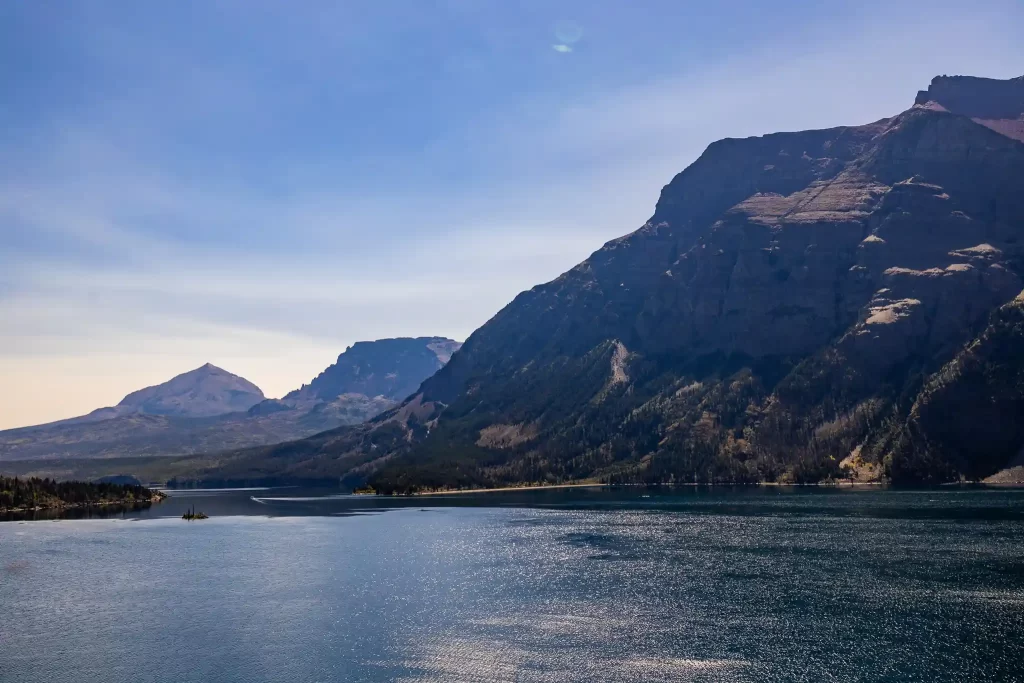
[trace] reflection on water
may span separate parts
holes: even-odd
[[[383,499],[295,489],[175,492],[167,502],[112,519],[0,525],[0,681],[222,682],[349,681],[933,681],[1024,680],[1024,491],[950,489],[930,491],[621,490],[555,491],[422,499]],[[201,523],[182,523],[180,513],[190,505],[213,516]]]
[[[147,501],[128,504],[109,504],[100,506],[88,507],[51,508],[31,511],[7,512],[0,512],[0,522],[62,520],[105,519],[120,517],[137,517],[152,506],[152,502]]]

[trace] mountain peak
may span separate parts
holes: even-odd
[[[934,77],[928,89],[919,92],[915,101],[915,106],[941,110],[969,117],[999,133],[1024,142],[1024,76],[1006,80],[968,76],[943,76]]]
[[[203,365],[193,370],[183,374],[193,375],[194,374],[201,374],[214,375],[212,374],[229,375],[233,374],[225,370],[208,362]]]
[[[424,379],[429,377],[446,364],[461,344],[445,337],[404,337],[355,342],[339,355],[337,361],[312,380],[310,384],[288,394],[284,399],[303,399],[330,400],[347,393],[363,394],[370,397],[381,396],[394,400],[402,400],[415,391]]]
[[[130,393],[117,405],[120,409],[138,413],[184,417],[205,417],[247,410],[264,399],[263,392],[253,383],[207,362],[198,368],[178,375],[164,383]]]

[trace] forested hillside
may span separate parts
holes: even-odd
[[[79,507],[117,503],[124,504],[150,502],[163,496],[159,493],[139,485],[108,483],[92,483],[72,481],[57,481],[45,478],[12,478],[0,476],[0,510],[26,510],[75,506]]]

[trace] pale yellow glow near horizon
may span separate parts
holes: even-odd
[[[164,353],[154,354],[141,349],[136,353],[90,353],[77,356],[24,356],[17,358],[0,358],[0,430],[41,424],[86,414],[98,408],[115,405],[127,394],[138,389],[157,384],[209,362],[256,384],[268,398],[277,398],[309,381],[334,361],[347,344],[331,345],[304,344],[278,350],[267,349],[247,355],[214,354],[207,358],[189,349],[178,355]]]

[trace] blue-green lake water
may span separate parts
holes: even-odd
[[[180,493],[150,509],[109,518],[0,523],[0,681],[214,683],[346,681],[473,682],[498,681],[1024,681],[1024,490],[948,489],[924,491],[725,489],[581,490],[390,500],[293,489]],[[179,515],[190,505],[213,516],[202,522],[184,522]]]

